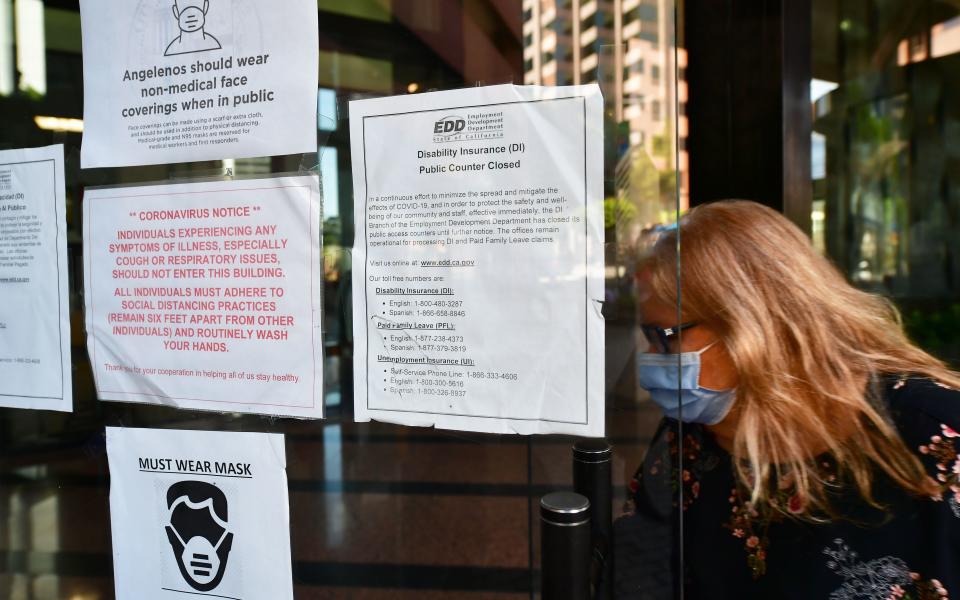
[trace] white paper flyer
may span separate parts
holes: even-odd
[[[65,188],[62,144],[48,147],[0,152],[0,407],[72,411],[72,391]]]
[[[84,133],[81,160],[83,168],[114,167],[317,152],[318,26],[317,3],[304,0],[231,0],[139,0],[135,2],[117,2],[113,0],[81,0],[84,72]]]
[[[111,482],[110,505],[116,596],[119,600],[167,600],[203,597],[234,600],[293,599],[287,480],[284,440],[283,435],[258,433],[106,428],[107,448]]]
[[[522,87],[506,85],[351,102],[350,109],[356,228],[354,255],[355,414],[358,418],[495,433],[565,433],[598,437],[604,432],[603,223],[603,183],[602,98],[598,87]]]
[[[100,399],[170,405],[185,408],[315,418],[322,417],[322,294],[320,208],[317,178],[308,176],[88,190],[84,203],[84,249],[88,346]]]

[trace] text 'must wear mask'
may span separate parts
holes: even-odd
[[[732,407],[736,390],[714,390],[700,386],[701,355],[715,345],[716,341],[699,350],[690,352],[670,353],[668,339],[681,331],[698,324],[694,322],[665,330],[657,327],[641,326],[650,344],[660,353],[637,353],[638,384],[650,393],[651,399],[661,407],[667,417],[689,423],[715,425],[724,419]]]
[[[167,504],[169,511],[169,523],[166,527],[166,532],[181,574],[186,582],[194,589],[205,592],[215,589],[220,583],[224,575],[234,535],[228,531],[227,498],[219,488],[209,483],[197,481],[182,481],[172,485],[167,492]]]

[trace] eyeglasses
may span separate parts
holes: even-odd
[[[678,349],[678,334],[683,331],[693,327],[699,325],[699,321],[691,321],[668,328],[662,328],[658,326],[650,325],[641,325],[641,329],[650,345],[656,352],[663,353],[676,353]]]

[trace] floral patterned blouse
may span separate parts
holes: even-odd
[[[908,447],[916,451],[940,491],[931,498],[912,497],[888,480],[878,479],[875,485],[876,498],[887,510],[871,508],[853,492],[840,492],[835,507],[846,517],[823,524],[793,519],[787,515],[804,511],[801,499],[795,495],[789,476],[779,483],[772,499],[779,511],[757,511],[735,483],[731,458],[701,426],[683,426],[684,443],[679,445],[677,423],[665,419],[633,481],[623,516],[615,524],[615,598],[655,600],[679,598],[679,581],[683,580],[686,600],[764,599],[795,600],[937,600],[960,596],[960,392],[925,379],[889,379],[883,386],[891,417]],[[821,476],[830,479],[837,470],[828,458],[821,461]],[[682,473],[676,473],[680,450],[684,453]]]

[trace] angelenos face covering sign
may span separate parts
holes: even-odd
[[[304,0],[229,0],[139,0],[135,2],[84,0],[81,4],[85,93],[84,136],[81,159],[83,168],[127,166],[316,152],[316,97],[319,73],[317,52],[303,52],[318,45],[317,4]]]

